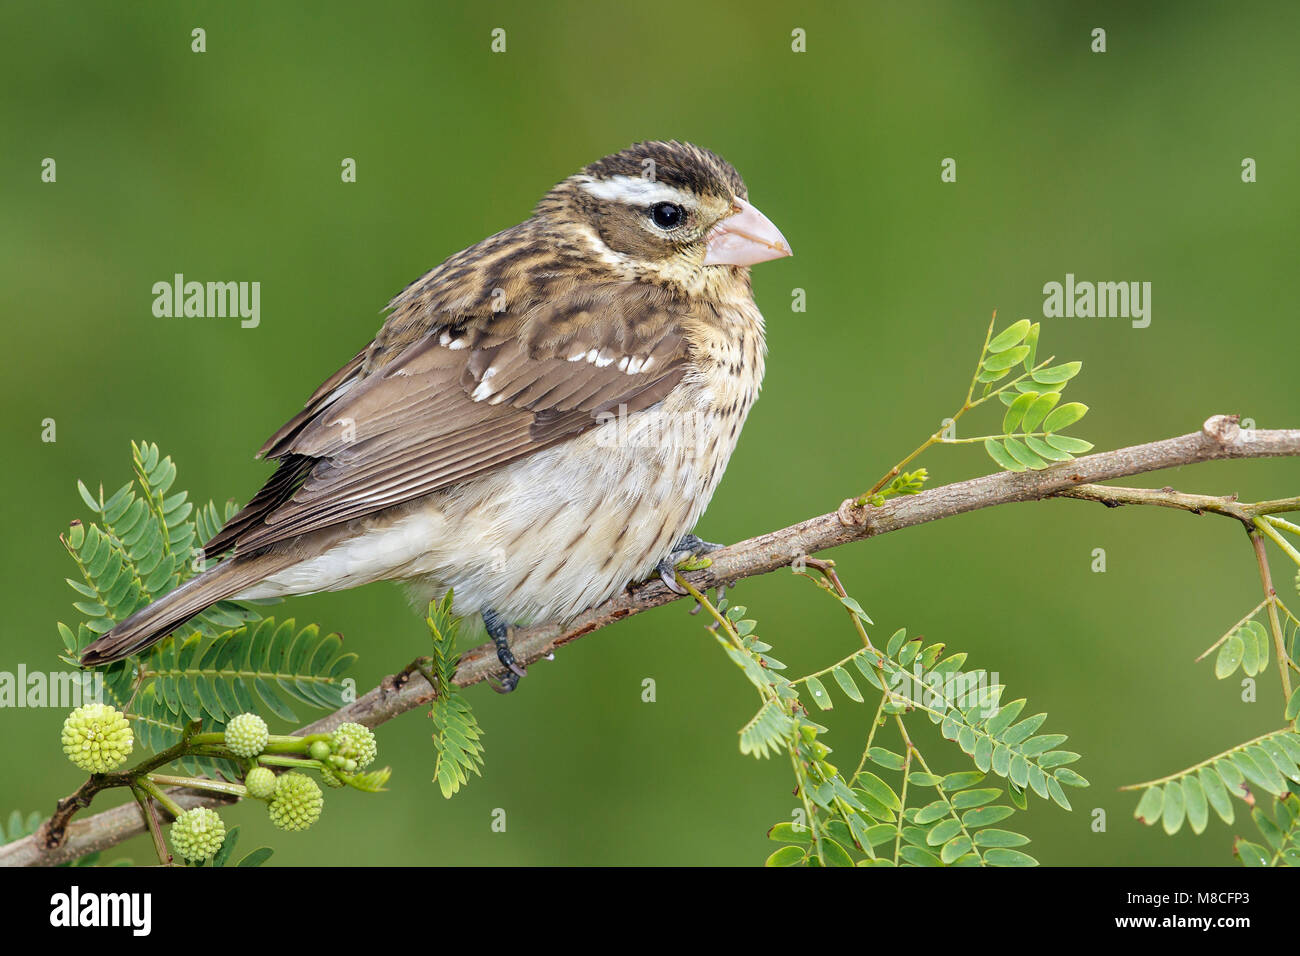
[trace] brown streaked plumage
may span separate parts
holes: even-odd
[[[511,667],[504,625],[570,617],[652,571],[692,529],[719,479],[762,380],[763,326],[750,291],[747,265],[790,253],[778,231],[747,202],[746,187],[735,170],[713,153],[685,143],[642,143],[594,163],[549,191],[529,219],[451,257],[392,299],[390,316],[373,341],[315,391],[304,408],[272,436],[258,453],[279,463],[265,487],[204,547],[207,555],[227,558],[124,621],[85,650],[84,664],[107,663],[145,648],[215,601],[337,589],[380,579],[405,580],[426,597],[455,588],[457,613],[481,613]]]

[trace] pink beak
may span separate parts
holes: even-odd
[[[716,224],[707,237],[707,250],[704,265],[727,265],[744,266],[792,255],[790,247],[777,227],[755,207],[742,198],[734,198],[732,214]]]

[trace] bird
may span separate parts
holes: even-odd
[[[646,141],[604,157],[559,182],[543,196],[528,219],[451,256],[393,297],[376,337],[325,381],[257,453],[278,466],[267,482],[202,548],[204,570],[119,623],[82,651],[82,666],[100,666],[142,652],[217,601],[266,599],[344,589],[380,580],[404,582],[414,602],[452,595],[452,613],[483,627],[494,642],[502,669],[496,690],[512,691],[525,671],[509,648],[510,628],[545,622],[564,623],[656,572],[672,587],[675,562],[720,548],[693,533],[718,484],[763,380],[766,351],[764,320],[753,297],[749,266],[792,254],[781,231],[749,201],[745,183],[734,167],[709,149],[678,141]]]

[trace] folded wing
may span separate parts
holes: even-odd
[[[380,511],[482,474],[594,427],[603,413],[644,410],[662,400],[686,372],[688,347],[680,326],[684,307],[651,287],[619,282],[590,286],[532,307],[522,315],[490,314],[441,320],[396,353],[379,338],[315,391],[304,410],[269,439],[262,452],[281,465],[265,486],[204,548],[211,557],[234,547],[241,554]],[[394,315],[394,319],[409,327],[411,317]]]

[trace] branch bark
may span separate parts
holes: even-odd
[[[1139,490],[1079,487],[1168,468],[1215,460],[1300,456],[1300,429],[1241,431],[1236,416],[1210,417],[1198,431],[1173,438],[1090,455],[1037,471],[1003,472],[931,489],[917,495],[892,499],[881,506],[856,507],[849,498],[835,511],[736,544],[711,554],[711,567],[684,575],[699,590],[782,569],[804,556],[838,546],[992,506],[1057,497],[1075,497],[1115,504],[1153,504],[1193,511],[1210,511],[1248,522],[1248,515],[1234,499]],[[81,820],[74,820],[60,833],[49,832],[47,823],[31,836],[0,847],[0,865],[52,865],[103,849],[144,831],[145,825],[134,801]],[[563,625],[548,624],[512,631],[511,645],[518,661],[530,664],[568,643],[625,618],[680,598],[657,578],[635,586]],[[373,727],[426,703],[436,695],[420,672],[410,668],[390,677],[346,707],[298,731],[302,734],[324,731],[348,720]],[[464,653],[454,682],[466,688],[500,673],[494,645],[489,642]],[[182,806],[214,805],[224,801],[186,791],[172,794]],[[1267,502],[1277,510],[1292,510],[1297,501]]]

